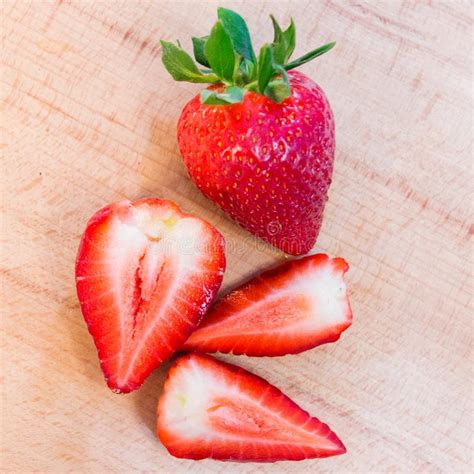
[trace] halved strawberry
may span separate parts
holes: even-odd
[[[151,372],[181,346],[206,312],[220,286],[225,268],[224,241],[219,232],[207,222],[184,213],[172,202],[155,199],[143,199],[135,202],[125,201],[112,204],[98,211],[88,223],[79,248],[76,264],[76,277],[77,291],[83,314],[98,351],[101,366],[110,388],[117,392],[129,392],[139,387]]]
[[[164,392],[158,404],[158,415],[157,430],[159,438],[172,455],[181,458],[199,459],[210,458],[221,460],[270,462],[281,460],[298,460],[343,454],[346,449],[335,433],[325,424],[312,417],[280,391],[265,380],[239,367],[219,361],[207,355],[193,353],[181,357],[171,368],[165,383]]]
[[[341,258],[329,259],[327,255],[319,254],[290,261],[276,268],[263,273],[229,294],[215,304],[198,328],[185,343],[182,350],[194,350],[202,352],[213,352],[232,353],[237,355],[244,354],[251,356],[276,356],[298,353],[324,343],[336,341],[342,332],[350,326],[352,321],[352,314],[343,276],[350,266]]]

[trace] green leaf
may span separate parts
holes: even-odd
[[[232,81],[236,57],[233,48],[231,40],[224,28],[221,21],[217,21],[212,30],[210,35],[205,44],[204,50],[210,65],[216,75],[225,80]]]
[[[273,46],[274,58],[275,63],[280,64],[285,64],[293,52],[295,47],[296,37],[295,25],[292,18],[288,28],[283,32],[280,27],[275,18],[272,15],[271,17],[273,23],[274,33],[274,41],[272,45]]]
[[[270,81],[265,90],[265,96],[269,97],[273,101],[279,103],[285,99],[291,96],[291,92],[289,87],[283,80],[279,79],[274,79],[276,80]]]
[[[209,68],[210,65],[206,56],[204,48],[206,42],[209,36],[205,36],[203,37],[192,37],[193,48],[194,56],[197,62],[202,65]]]
[[[290,70],[300,66],[325,53],[332,49],[337,43],[333,42],[327,44],[308,53],[285,65],[284,66],[285,70]]]
[[[279,42],[282,34],[282,31],[280,26],[277,21],[273,15],[270,15],[271,20],[273,25],[274,32],[274,36],[273,43],[275,43]]]
[[[241,62],[235,78],[237,85],[243,85],[247,84],[252,81],[256,68],[254,63],[244,58]]]
[[[286,46],[286,53],[284,62],[286,63],[294,51],[296,43],[296,29],[295,24],[292,17],[290,23],[290,24],[286,30],[282,33]]]
[[[219,78],[213,74],[202,74],[193,60],[185,51],[172,43],[161,40],[162,50],[162,62],[167,70],[176,81],[187,81],[197,83],[210,83],[219,82]]]
[[[204,104],[209,105],[228,105],[242,102],[245,90],[235,86],[228,86],[224,92],[218,92],[207,89],[201,91],[201,100]]]
[[[288,77],[283,67],[279,65],[274,65],[276,71],[281,74],[281,76],[269,82],[266,88],[264,94],[272,100],[278,103],[282,102],[286,98],[291,96],[291,89],[289,83]]]
[[[258,89],[262,94],[264,91],[274,74],[273,57],[272,46],[266,43],[260,50],[258,65],[258,79],[257,77],[258,85]]]
[[[274,62],[277,64],[284,64],[285,62],[286,50],[286,46],[283,41],[278,42],[273,44],[273,48]]]
[[[255,63],[255,53],[254,53],[248,28],[244,19],[234,11],[220,7],[218,10],[218,16],[231,40],[235,51],[241,56]]]
[[[287,48],[285,42],[284,44],[284,40],[280,39],[280,41],[272,45],[273,49],[274,61],[277,64],[284,64],[285,62],[286,52]]]

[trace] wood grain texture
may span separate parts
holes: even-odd
[[[330,424],[348,447],[347,455],[331,459],[269,465],[184,461],[170,457],[154,436],[155,408],[167,367],[160,368],[138,392],[123,397],[112,394],[105,386],[92,343],[78,308],[73,275],[75,254],[86,220],[96,209],[114,200],[150,196],[165,197],[215,224],[226,237],[228,264],[224,288],[285,257],[281,253],[252,238],[203,197],[188,178],[176,148],[175,126],[181,107],[200,87],[171,81],[161,65],[159,39],[180,39],[189,47],[189,37],[208,32],[215,18],[216,1],[2,1],[1,143],[2,159],[2,408],[2,472],[157,472],[161,473],[460,472],[472,470],[473,340],[471,209],[472,193],[472,3],[457,1],[316,1],[218,2],[244,13],[259,45],[270,38],[268,13],[286,21],[294,15],[299,35],[297,53],[331,40],[338,41],[335,50],[303,68],[328,94],[336,117],[337,153],[334,180],[317,249],[346,258],[352,267],[348,275],[355,322],[339,342],[295,356],[275,359],[227,358],[267,378],[315,415]]]

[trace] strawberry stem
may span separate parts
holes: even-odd
[[[224,105],[242,101],[246,91],[252,91],[266,96],[279,103],[292,94],[286,72],[302,65],[325,53],[334,47],[334,42],[326,44],[290,62],[288,62],[294,50],[296,41],[296,29],[292,18],[287,30],[282,30],[276,19],[271,15],[274,33],[273,42],[262,47],[258,56],[255,55],[248,28],[244,19],[237,13],[225,8],[218,8],[218,19],[209,35],[192,38],[195,61],[207,69],[199,69],[192,57],[179,46],[162,40],[162,60],[165,67],[175,80],[199,83],[221,83],[226,87],[218,92],[208,90],[202,91],[201,98],[205,104]]]
[[[249,83],[244,86],[245,89],[249,91],[256,91],[258,88],[258,81],[254,81],[250,83]]]

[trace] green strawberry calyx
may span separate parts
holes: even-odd
[[[334,42],[326,44],[294,60],[289,61],[295,47],[296,35],[295,25],[292,19],[286,30],[282,30],[275,18],[271,16],[274,33],[273,42],[265,44],[260,50],[258,58],[255,54],[246,22],[240,15],[228,9],[218,8],[218,19],[208,36],[192,37],[194,59],[181,48],[180,42],[176,44],[162,40],[162,60],[165,67],[175,80],[199,83],[221,84],[223,86],[215,89],[205,89],[201,91],[201,99],[204,104],[213,105],[227,105],[241,102],[246,91],[252,91],[266,96],[278,104],[291,95],[291,91],[287,71],[300,66],[325,53],[334,47]]]

